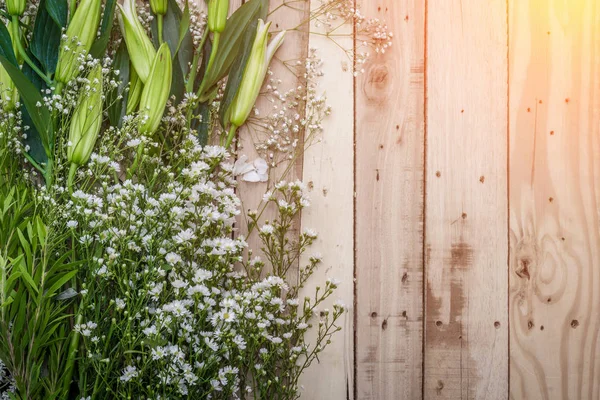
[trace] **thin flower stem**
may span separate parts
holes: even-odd
[[[162,14],[158,14],[157,17],[158,35],[160,45],[161,44],[164,42],[163,35],[163,16]]]
[[[17,46],[17,50],[19,54],[23,59],[32,69],[37,74],[41,77],[48,86],[52,86],[52,80],[37,67],[27,54],[21,42],[20,37],[20,30],[18,18],[17,16],[12,16],[12,24],[13,34],[15,38],[14,41]]]
[[[227,140],[225,146],[225,148],[229,148],[234,138],[238,128],[235,124],[231,124],[228,135]]]

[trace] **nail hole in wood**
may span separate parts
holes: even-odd
[[[438,321],[440,320],[436,321],[436,323],[435,323],[437,327],[441,327],[443,325],[442,321]]]
[[[381,326],[382,330],[386,330],[387,328],[387,323],[388,325],[387,319],[384,319]]]
[[[499,321],[495,321],[494,323],[494,327],[497,329],[499,329],[501,325]]]
[[[532,330],[531,329],[535,326],[534,325],[533,321],[529,320],[528,323],[528,329]]]
[[[378,312],[372,312],[371,314],[371,318],[376,318],[378,314],[376,313]]]
[[[409,273],[405,272],[404,273],[402,276],[401,281],[402,283],[406,283],[408,279],[408,274]]]
[[[571,327],[574,329],[578,327],[579,325],[579,324],[578,320],[575,320],[575,319],[571,321]]]
[[[481,178],[479,179],[480,183],[484,183],[485,179],[485,178],[483,175],[479,177]]]
[[[436,171],[436,177],[439,177],[437,178],[441,177],[441,172],[440,171]]]

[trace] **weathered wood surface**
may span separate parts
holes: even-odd
[[[510,0],[510,234],[511,256],[510,281],[510,393],[512,399],[600,399],[600,226],[600,163],[600,2],[592,0],[564,1]]]
[[[298,226],[315,228],[321,235],[314,249],[323,255],[324,265],[312,285],[331,276],[342,280],[339,296],[351,307],[342,333],[303,379],[305,400],[528,399],[600,400],[600,161],[600,35],[600,0],[367,0],[360,2],[363,14],[384,19],[395,36],[392,48],[384,54],[373,55],[363,74],[353,79],[344,66],[342,52],[325,37],[307,34],[308,23],[289,35],[278,60],[301,59],[313,45],[325,56],[325,76],[321,85],[334,109],[321,142],[313,146],[292,168],[288,179],[302,178],[310,184],[313,206],[304,212]],[[321,0],[292,0],[294,9],[279,8],[272,16],[275,30],[298,26]],[[241,183],[239,189],[246,210],[257,207],[267,185]],[[252,136],[244,135],[238,148],[253,161]],[[276,61],[273,70],[286,80],[285,66]],[[261,112],[270,111],[269,104],[260,103]],[[273,10],[285,0],[271,0]],[[313,21],[311,31],[321,28]]]
[[[356,249],[356,398],[375,400],[416,400],[421,398],[423,317],[423,250],[424,88],[424,5],[422,1],[397,0],[386,2],[364,2],[362,10],[363,14],[387,20],[394,35],[394,45],[384,54],[374,56],[356,82]]]
[[[508,282],[507,205],[507,10],[505,1],[464,0],[437,2],[428,9],[427,56],[427,110],[425,272],[426,276],[424,397],[446,399],[506,399],[508,395],[508,329],[507,286]]]

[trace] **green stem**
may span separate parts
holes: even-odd
[[[74,193],[73,192],[73,187],[75,175],[78,167],[78,165],[74,163],[71,163],[69,173],[68,175],[67,186],[70,194]]]
[[[192,92],[194,88],[195,81],[198,70],[198,66],[200,57],[203,53],[204,45],[208,37],[209,30],[205,29],[200,43],[194,55],[194,58],[186,84],[186,92]]]
[[[111,327],[107,336],[104,349],[102,356],[105,357],[108,351],[110,342],[116,323],[117,322],[113,319],[111,323]],[[100,383],[100,375],[101,377],[100,371],[97,371],[93,390],[92,395],[92,400],[96,400],[98,393],[98,387]]]
[[[211,54],[207,65],[206,72],[210,71],[218,50],[220,42],[220,34],[219,32],[215,32],[213,36],[213,45],[211,50]]]
[[[231,124],[227,139],[225,146],[225,148],[229,148],[234,138],[238,128],[236,125],[232,124]]]
[[[127,173],[127,179],[131,179],[133,175],[133,174],[137,169],[140,162],[143,156],[144,144],[145,143],[140,143],[138,146],[136,155],[134,161],[132,165],[129,169]]]
[[[25,62],[31,67],[34,72],[40,76],[49,87],[52,86],[52,82],[47,75],[42,72],[29,57],[24,49],[20,39],[20,34],[19,21],[17,16],[13,16],[12,21],[11,28],[13,29],[14,41],[16,43],[18,52]]]
[[[65,372],[63,384],[63,393],[65,399],[68,394],[70,389],[72,377],[74,371],[75,361],[77,354],[79,345],[80,335],[77,331],[73,330],[71,340],[69,347],[68,354],[67,363],[65,367]],[[76,317],[75,324],[80,326],[83,320],[83,316],[80,312]]]
[[[158,14],[157,17],[158,35],[160,45],[161,44],[163,43],[163,16],[162,14]]]
[[[47,190],[48,188],[49,190],[53,183],[53,172],[54,174],[53,167],[53,161],[49,156],[46,166],[44,176],[46,184]]]
[[[211,51],[211,54],[204,73],[204,76],[198,90],[197,95],[202,103],[208,99],[203,94],[206,89],[205,85],[208,74],[211,69],[219,47],[220,41],[220,32],[215,32],[213,36],[213,43]]]

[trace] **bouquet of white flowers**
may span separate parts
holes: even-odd
[[[261,220],[260,213],[249,213],[248,234],[259,237],[262,257],[255,257],[242,236],[234,234],[240,213],[235,174],[259,174],[241,158],[234,165],[232,143],[253,112],[260,94],[274,56],[286,37],[285,30],[269,34],[268,0],[249,0],[237,10],[229,10],[229,0],[208,0],[208,15],[197,5],[171,0],[151,0],[148,7],[129,0],[117,5],[116,0],[7,0],[0,31],[0,354],[4,397],[18,399],[206,399],[225,398],[298,399],[300,376],[331,340],[345,307],[337,303],[331,311],[318,307],[335,292],[338,282],[329,279],[310,294],[301,291],[321,261],[319,256],[301,257],[317,237],[310,229],[291,237],[299,214],[309,203],[303,183],[278,180],[265,195],[263,207],[277,211],[269,222]],[[314,95],[318,64],[312,52],[305,63],[306,92],[275,95],[287,105],[267,122],[272,126],[285,125],[297,136],[314,134],[329,111],[322,97]],[[327,1],[314,15],[330,19],[335,12],[343,21],[363,19],[343,1]],[[269,145],[256,144],[258,150],[271,151]]]

